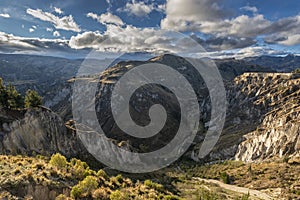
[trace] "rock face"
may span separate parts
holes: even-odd
[[[0,110],[0,154],[10,154],[15,155],[19,154],[24,155],[30,155],[37,154],[49,156],[57,152],[61,153],[67,157],[77,157],[86,160],[90,159],[94,161],[92,157],[85,149],[78,138],[75,131],[71,129],[70,122],[66,125],[59,115],[45,108],[37,108],[22,112],[18,111],[14,111]]]
[[[300,108],[299,104],[300,100],[300,76],[296,74],[246,74],[238,78],[241,81],[247,81],[248,84],[255,87],[249,89],[247,93],[255,93],[253,101],[255,105],[263,105],[266,109],[267,113],[262,116],[263,120],[262,123],[257,126],[256,130],[249,133],[244,136],[244,141],[239,144],[235,157],[237,160],[248,161],[261,160],[273,157],[282,157],[288,155],[296,155],[300,153]]]

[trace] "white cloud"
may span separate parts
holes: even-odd
[[[242,10],[251,12],[256,13],[258,12],[258,10],[254,5],[253,7],[249,6],[244,6],[246,7],[239,8]]]
[[[58,29],[72,31],[76,32],[80,32],[81,30],[74,20],[72,15],[61,17],[61,18],[52,14],[53,13],[45,12],[39,9],[35,10],[31,9],[27,9],[27,14],[29,14],[36,18],[37,18],[43,21],[51,22],[57,30]]]
[[[108,25],[106,31],[102,34],[98,32],[87,32],[71,37],[70,41],[69,43],[70,47],[77,49],[92,48],[96,49],[100,51],[113,52],[138,52],[161,53],[176,53],[186,51],[193,51],[196,47],[199,51],[199,45],[193,40],[186,40],[186,37],[178,40],[178,35],[175,36],[166,31],[158,29],[150,28],[139,28],[129,25],[122,27],[114,25]]]
[[[82,56],[89,52],[83,51],[79,52],[70,48],[67,40],[57,39],[32,38],[22,37],[16,36],[12,34],[8,34],[3,32],[0,32],[0,52],[5,53],[19,54],[42,55],[50,56],[65,57],[69,57],[71,56],[77,58]]]
[[[135,0],[131,0],[133,1],[131,2],[126,3],[125,8],[118,9],[118,11],[125,12],[129,13],[129,15],[133,15],[139,17],[148,16],[151,12],[155,10],[160,12],[164,12],[166,8],[166,6],[165,4],[161,5],[147,4],[145,2],[141,1],[142,2],[136,2]]]
[[[88,12],[87,17],[89,17],[96,20],[102,24],[113,24],[121,26],[125,24],[124,23],[121,18],[117,16],[110,13],[110,12],[106,12],[108,13],[102,14],[99,16],[97,14],[93,13],[89,13]]]
[[[134,1],[131,3],[127,3],[124,9],[124,11],[130,13],[128,14],[134,15],[139,17],[146,16],[154,10],[154,8],[153,4],[150,4],[148,5],[143,2],[134,2]]]
[[[54,31],[53,34],[53,36],[58,37],[60,37],[60,33],[58,31]]]
[[[275,22],[270,26],[268,30],[269,35],[265,37],[265,41],[268,43],[274,44],[278,44],[290,46],[300,44],[300,14],[298,15],[293,17],[289,17],[281,19]]]
[[[219,36],[227,36],[252,37],[257,35],[257,33],[264,32],[262,31],[272,23],[265,19],[263,15],[255,15],[254,17],[250,17],[246,15],[242,15],[235,18],[229,19],[229,16],[225,10],[221,9],[220,5],[216,3],[218,1],[208,0],[203,1],[201,0],[188,0],[183,2],[175,0],[167,0],[166,18],[161,21],[161,27],[166,29],[170,29],[178,31],[198,31],[209,34],[213,34]]]
[[[6,13],[0,13],[0,17],[6,18],[10,18],[10,15]]]
[[[49,32],[53,32],[53,29],[52,28],[48,28],[47,26],[46,31]]]
[[[62,15],[64,12],[60,9],[62,8],[54,7],[54,12],[56,12],[58,14]]]
[[[261,14],[257,14],[258,11],[256,7],[247,6],[240,9],[253,12],[255,16],[242,15],[235,17],[229,15],[227,11],[221,8],[222,6],[215,0],[188,0],[184,1],[172,0],[168,0],[166,7],[166,17],[161,22],[161,27],[164,29],[179,31],[191,31],[200,32],[218,37],[254,38],[261,36],[266,42],[270,43],[286,45],[293,45],[300,44],[300,40],[299,36],[300,30],[300,15],[292,17],[284,18],[274,22],[267,19]]]
[[[76,36],[72,36],[69,42],[69,46],[72,48],[77,49],[90,48],[99,49],[100,44],[105,40],[104,36],[102,34],[89,31],[90,32],[85,32]]]
[[[166,11],[166,4],[162,4],[157,6],[157,11],[164,12]]]

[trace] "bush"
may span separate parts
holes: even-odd
[[[221,172],[223,173],[220,173],[220,177],[221,181],[225,183],[225,184],[229,184],[230,183],[230,179],[229,175],[225,172]]]
[[[244,194],[241,198],[241,200],[249,200],[250,198],[250,194],[248,193],[249,194]]]
[[[84,180],[80,182],[72,188],[71,193],[71,197],[74,198],[86,197],[91,195],[93,191],[97,189],[98,185],[97,179],[95,177],[91,176],[87,176]]]
[[[50,160],[50,164],[60,169],[62,169],[66,167],[68,163],[67,162],[66,158],[60,154],[58,153],[53,155],[52,156]]]
[[[92,195],[93,199],[105,200],[109,200],[110,198],[110,196],[108,192],[105,188],[100,188],[96,190],[95,190]]]
[[[118,190],[115,191],[110,194],[110,200],[128,200],[130,199],[128,194],[126,193],[124,193]]]
[[[23,108],[24,104],[23,97],[21,95],[16,89],[13,85],[9,84],[4,91],[5,93],[6,101],[5,103],[4,101],[4,106],[10,109],[14,110],[18,109]],[[5,101],[5,99],[3,100]]]
[[[104,178],[106,180],[109,178],[105,171],[101,169],[96,173],[98,174],[96,174],[98,178]]]
[[[210,200],[221,199],[221,198],[217,193],[203,189],[202,187],[198,192],[198,194],[197,199],[206,200]]]
[[[71,169],[72,175],[73,173],[76,177],[77,178],[81,180],[89,175],[93,174],[92,173],[90,169],[89,168],[88,164],[85,162],[83,162],[80,160],[73,158],[70,162],[71,166]]]
[[[70,200],[72,199],[68,197],[63,194],[61,194],[54,199],[56,200]]]
[[[175,196],[169,195],[165,195],[163,198],[163,200],[179,200],[179,198]]]
[[[41,106],[42,104],[42,97],[39,96],[37,92],[32,90],[28,90],[26,93],[25,98],[25,108],[36,107]]]
[[[155,183],[150,180],[145,180],[144,183],[144,185],[148,187],[156,190],[160,192],[163,192],[164,190],[164,189],[163,185],[156,183]]]
[[[292,72],[292,73],[296,74],[300,73],[300,68],[298,68],[293,71]]]

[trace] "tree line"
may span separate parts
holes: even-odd
[[[0,78],[0,107],[3,107],[8,109],[15,110],[33,107],[37,107],[41,105],[42,105],[42,99],[36,91],[32,90],[27,90],[25,96],[22,96],[11,83],[6,86],[4,84],[2,78]]]

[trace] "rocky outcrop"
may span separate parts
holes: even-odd
[[[237,160],[248,161],[262,160],[273,157],[280,157],[300,154],[300,108],[299,104],[300,100],[300,78],[299,74],[285,74],[246,74],[240,77],[239,76],[240,81],[248,79],[248,84],[253,86],[252,91],[255,92],[255,99],[254,104],[265,105],[267,112],[263,117],[262,123],[257,126],[256,130],[249,133],[244,136],[244,141],[239,144],[235,157]]]
[[[65,124],[61,117],[47,108],[42,107],[26,110],[28,111],[16,111],[0,110],[0,154],[25,155],[43,155],[50,156],[55,153],[59,152],[67,157],[77,157],[86,160],[95,161],[91,155],[86,150],[77,136],[76,131],[73,130],[71,121]]]

